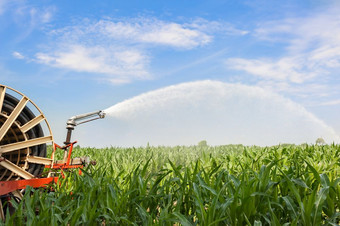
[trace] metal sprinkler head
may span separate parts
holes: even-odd
[[[68,118],[66,129],[68,130],[66,139],[65,144],[69,144],[70,143],[72,130],[74,130],[75,126],[85,123],[95,120],[99,119],[103,119],[106,115],[107,114],[103,111],[94,111],[96,112],[87,113],[79,115],[73,116],[69,119]]]
[[[100,111],[99,114],[98,112],[99,118],[105,118],[106,114],[104,111]]]

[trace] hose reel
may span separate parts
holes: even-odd
[[[54,143],[52,133],[49,124],[41,110],[28,97],[16,90],[7,86],[0,84],[0,220],[4,220],[6,211],[14,211],[13,207],[8,204],[8,199],[21,200],[23,196],[22,195],[27,186],[38,188],[46,188],[48,184],[55,183],[59,180],[59,174],[64,178],[63,170],[78,169],[80,174],[83,167],[89,164],[95,165],[96,161],[91,161],[88,156],[71,158],[73,147],[77,141],[71,142],[71,135],[75,126],[105,117],[105,112],[99,111],[73,116],[67,122],[67,134],[65,146],[60,146]],[[60,150],[64,152],[64,156],[62,160],[54,160],[55,150]],[[47,144],[51,143],[53,148],[50,159],[46,157],[47,153]],[[42,174],[45,168],[47,170]]]
[[[44,168],[44,165],[39,163],[45,160],[46,154],[46,143],[53,143],[53,136],[49,125],[45,117],[39,108],[26,96],[18,91],[4,85],[0,85],[0,181],[5,181],[23,179],[30,179],[38,177],[42,172]],[[28,104],[34,108],[32,109],[29,108]],[[42,127],[45,123],[46,127]],[[37,112],[36,114],[32,112]]]

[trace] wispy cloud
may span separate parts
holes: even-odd
[[[223,21],[210,21],[202,18],[198,18],[194,20],[187,24],[187,26],[203,31],[210,33],[219,33],[227,35],[235,35],[240,36],[245,35],[249,33],[249,31],[236,28],[235,26],[230,23]]]
[[[27,27],[26,28],[26,33],[30,34],[33,30],[41,30],[45,29],[48,24],[53,21],[54,17],[55,14],[57,10],[56,7],[52,6],[40,8],[26,5],[17,8],[15,12],[15,19],[18,26],[22,26],[24,23]]]
[[[237,70],[242,70],[259,77],[263,79],[272,80],[293,82],[294,83],[301,83],[316,76],[319,70],[311,70],[310,66],[304,62],[304,57],[285,57],[278,60],[266,59],[254,59],[234,58],[230,58],[226,60],[228,67]]]
[[[186,51],[206,45],[212,42],[215,34],[222,26],[218,22],[202,20],[196,20],[190,23],[178,23],[170,21],[164,21],[154,18],[132,18],[128,19],[104,19],[97,21],[84,20],[79,24],[69,26],[48,32],[53,41],[52,48],[47,48],[41,51],[36,54],[36,61],[40,63],[55,67],[68,69],[73,71],[93,73],[96,79],[104,79],[114,83],[122,83],[131,82],[137,79],[150,79],[152,76],[148,70],[150,61],[152,58],[151,53],[153,49],[161,46],[169,49],[173,51]],[[224,32],[235,35],[242,35],[246,33],[236,29],[229,25],[225,25]]]
[[[214,34],[219,28],[217,22],[202,20],[197,20],[191,23],[179,23],[168,21],[164,21],[154,18],[130,18],[117,20],[109,19],[94,21],[83,20],[81,24],[74,25],[51,31],[51,34],[57,35],[65,39],[71,38],[75,40],[80,40],[85,37],[89,37],[85,40],[92,42],[97,40],[123,43],[131,45],[136,44],[150,44],[150,47],[160,45],[186,49],[190,49],[208,44],[208,43],[212,42]]]
[[[90,47],[86,47],[79,45],[66,45],[65,47],[49,53],[36,53],[37,62],[49,65],[54,67],[70,69],[75,71],[82,72],[99,73],[108,75],[112,75],[106,79],[114,83],[118,83],[129,82],[134,79],[145,79],[149,77],[149,74],[146,69],[146,66],[148,62],[148,56],[144,55],[140,52],[135,50],[122,50],[110,48],[104,48],[100,46]]]
[[[9,1],[7,0],[1,0],[0,3],[0,15],[1,15],[6,11],[7,5]]]
[[[123,40],[132,43],[145,43],[157,45],[162,45],[181,48],[190,49],[207,44],[212,41],[212,36],[208,35],[205,31],[186,24],[181,24],[172,22],[168,22],[155,19],[137,19],[130,21],[117,22],[106,20],[102,20],[95,24],[91,27],[99,31],[106,36],[116,40]]]
[[[13,54],[11,55],[17,59],[24,59],[25,58],[20,52],[16,52],[16,51],[12,53]]]
[[[8,21],[14,21],[18,26],[25,25],[27,28],[38,27],[44,24],[51,22],[56,11],[56,7],[52,6],[42,7],[38,7],[31,5],[26,1],[18,0],[8,1],[10,0],[0,0],[0,15],[8,11],[9,15],[6,15]]]
[[[5,13],[12,10],[15,6],[19,5],[19,6],[23,5],[23,2],[20,0],[1,0],[0,3],[0,16]]]
[[[340,46],[340,13],[339,15],[340,4],[336,3],[328,10],[321,12],[316,12],[306,17],[295,17],[277,21],[272,21],[263,23],[255,30],[255,34],[258,38],[270,41],[280,41],[284,43],[288,43],[288,50],[295,52],[307,51],[311,48],[315,49],[326,46]]]
[[[340,105],[340,99],[336,100],[334,100],[321,103],[320,105],[327,106]]]
[[[275,81],[279,83],[285,82],[288,86],[286,86],[286,91],[291,92],[291,87],[298,83],[302,86],[306,84],[327,84],[332,87],[331,81],[338,75],[332,72],[340,67],[340,13],[339,15],[340,4],[335,4],[328,10],[321,12],[315,12],[309,16],[286,18],[281,20],[265,22],[258,26],[253,34],[260,40],[286,46],[280,57],[272,58],[258,58],[254,59],[244,58],[230,58],[226,60],[227,68],[243,71],[259,78],[261,82],[266,81]]]
[[[13,1],[5,0],[0,0],[0,16],[3,17],[2,24],[5,27],[11,27],[12,32],[16,32],[15,39],[11,40],[17,44],[24,40],[31,35],[33,31],[44,30],[48,24],[52,21],[57,10],[55,6],[38,6],[30,4],[30,2],[23,0],[11,0]]]
[[[51,21],[56,10],[56,8],[55,7],[39,8],[27,6],[17,9],[16,13],[19,15],[19,14],[29,16],[31,25],[35,25],[34,26],[45,24],[51,22]]]

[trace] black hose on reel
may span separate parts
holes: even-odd
[[[2,112],[4,112],[8,115],[11,115],[10,114],[18,103],[19,101],[18,99],[11,95],[6,93],[3,104],[2,108]],[[36,117],[32,111],[26,106],[20,114],[16,120],[22,125],[26,124],[28,122]],[[39,124],[25,133],[28,137],[28,139],[32,139],[42,137],[44,136],[43,130],[40,124]],[[46,157],[46,144],[42,144],[36,146],[30,147],[30,155],[34,156],[45,157]],[[44,165],[38,164],[30,163],[27,171],[32,174],[32,175],[37,176],[41,174],[44,168]],[[11,143],[12,142],[5,139],[6,140],[2,141],[2,145],[4,144],[3,142]],[[18,134],[18,137],[22,136],[22,134]]]

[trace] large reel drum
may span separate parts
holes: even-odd
[[[21,93],[9,87],[0,84],[0,181],[16,180],[21,179],[31,179],[40,176],[44,168],[43,162],[46,160],[46,144],[53,143],[53,136],[49,125],[45,117],[39,108],[27,97]]]

